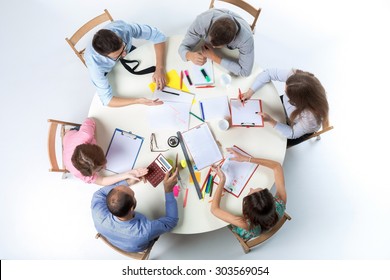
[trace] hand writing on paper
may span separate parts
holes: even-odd
[[[163,105],[163,101],[161,101],[158,99],[152,100],[144,98],[140,98],[140,99],[139,103],[142,104],[149,106]]]
[[[154,73],[152,79],[154,83],[155,81],[158,90],[162,90],[165,87],[166,83],[166,74],[164,69],[162,68],[156,68],[156,71]]]
[[[248,91],[242,94],[241,97],[241,101],[243,102],[250,99],[253,96],[254,92],[252,89],[248,89]]]
[[[266,122],[272,125],[272,127],[276,127],[275,126],[277,122],[268,114],[263,112],[258,112],[257,114],[262,116],[264,121],[265,122]]]
[[[207,59],[202,53],[194,52],[187,52],[186,55],[187,60],[189,60],[195,64],[200,66],[205,64]]]

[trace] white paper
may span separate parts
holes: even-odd
[[[215,163],[219,161],[223,158],[218,146],[206,122],[202,124],[187,131],[182,133],[183,138],[186,145],[191,155],[198,170],[200,170]]]
[[[230,111],[229,107],[228,98],[227,96],[217,96],[219,97],[215,97],[204,99],[200,101],[199,101],[201,108],[202,116],[205,120],[206,121],[217,119],[225,119],[229,117],[230,117]]]
[[[191,62],[191,68],[189,71],[189,75],[194,85],[209,85],[214,84],[214,75],[213,64],[212,60],[208,59],[207,59],[206,63],[202,66],[196,65]],[[207,81],[203,74],[202,75],[201,69],[205,69],[204,70],[207,74],[207,75],[210,79],[209,83]]]
[[[259,99],[251,99],[247,100],[243,106],[242,102],[238,99],[230,99],[231,110],[232,120],[232,125],[253,125],[262,126],[264,125],[262,116],[255,112],[261,112],[261,104]]]
[[[190,112],[194,95],[170,88],[166,87],[161,91],[158,90],[154,92],[153,98],[157,98],[164,102],[164,104],[156,106],[149,107],[149,122],[150,126],[153,131],[174,130],[184,131],[189,129]]]

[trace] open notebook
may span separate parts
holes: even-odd
[[[209,85],[214,84],[214,78],[213,61],[209,59],[208,58],[206,62],[203,66],[196,65],[191,62],[191,67],[189,71],[189,74],[193,83],[195,86],[202,85]]]

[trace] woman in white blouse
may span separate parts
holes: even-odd
[[[264,121],[272,125],[278,131],[287,138],[287,146],[289,147],[298,144],[303,141],[312,134],[320,129],[322,125],[328,126],[328,113],[329,109],[325,90],[318,79],[311,73],[299,70],[292,69],[288,70],[276,69],[267,69],[258,75],[255,81],[252,85],[242,96],[242,101],[250,99],[254,93],[267,83],[271,81],[278,81],[286,83],[285,92],[281,97],[282,102],[285,110],[287,120],[287,124],[279,123],[266,113],[260,113],[263,117]]]

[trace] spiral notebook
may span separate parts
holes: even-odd
[[[121,173],[133,169],[137,159],[140,150],[144,140],[144,138],[129,132],[116,128],[114,132],[111,140],[107,150],[106,157],[107,160],[106,169],[115,173]]]

